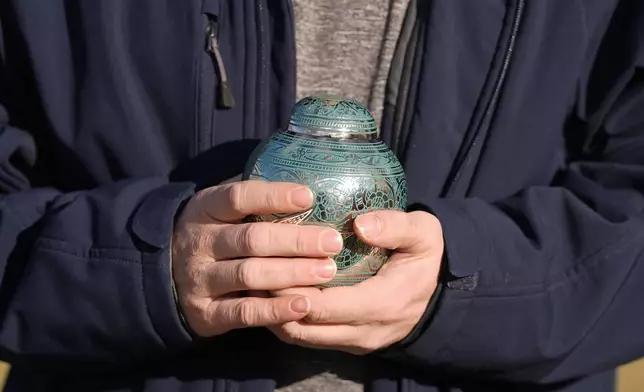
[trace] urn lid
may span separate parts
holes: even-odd
[[[377,139],[379,135],[375,120],[370,112],[364,105],[357,101],[341,97],[329,95],[319,95],[304,98],[297,102],[292,111],[289,124],[289,130],[293,132],[325,137],[344,139]]]

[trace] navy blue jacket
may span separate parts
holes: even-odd
[[[176,211],[195,190],[238,174],[255,143],[285,124],[296,95],[293,14],[289,0],[3,0],[0,4],[0,338],[2,358],[14,364],[9,390],[238,391],[269,391],[289,377],[290,361],[314,361],[320,353],[285,346],[263,329],[246,330],[195,342],[182,326],[172,295],[168,247]],[[434,307],[406,342],[365,358],[333,357],[332,362],[369,360],[372,372],[364,382],[374,391],[528,390],[611,391],[613,368],[644,354],[644,316],[641,290],[644,280],[644,5],[641,0],[419,0],[415,18],[408,19],[388,89],[382,133],[405,165],[412,208],[434,212],[443,224],[446,244],[444,287]],[[214,62],[205,39],[211,30],[220,42],[223,65]],[[222,66],[227,70],[234,108],[220,101]]]

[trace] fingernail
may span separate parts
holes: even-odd
[[[316,268],[316,271],[317,275],[323,278],[331,278],[335,275],[337,270],[336,263],[332,260],[328,260],[320,262]]]
[[[333,254],[340,252],[342,250],[343,244],[342,238],[337,231],[329,231],[322,235],[321,243],[322,251]]]
[[[313,203],[313,194],[311,190],[307,187],[299,187],[291,191],[290,195],[290,199],[293,204],[299,207],[305,208],[310,207]]]
[[[382,223],[380,219],[377,215],[363,215],[358,217],[357,217],[355,222],[358,230],[360,231],[365,238],[373,238],[377,237],[380,233],[382,228]]]
[[[290,302],[290,307],[293,312],[300,313],[308,313],[310,309],[310,301],[308,297],[299,297]]]

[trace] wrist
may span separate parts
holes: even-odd
[[[169,262],[171,291],[174,299],[175,310],[182,326],[192,339],[198,339],[199,337],[192,329],[183,314],[179,298],[179,294],[175,277],[174,268],[175,257],[174,246],[177,222],[186,206],[191,199],[190,197],[181,202],[176,211],[174,217],[174,222],[172,230],[173,232],[171,236],[169,248]]]

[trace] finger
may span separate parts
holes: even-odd
[[[268,298],[257,298],[253,297],[233,298],[229,298],[215,301],[210,305],[212,308],[209,319],[212,325],[216,325],[219,333],[222,333],[230,330],[249,327],[258,327],[276,325],[282,324],[302,319],[308,312],[310,308],[310,303],[308,298],[300,296],[288,296],[290,297]]]
[[[319,295],[311,295],[311,310],[307,317],[307,321],[316,324],[339,324],[358,325],[367,323],[378,317],[379,314],[384,311],[383,306],[382,294],[377,290],[385,290],[385,295],[388,290],[386,286],[382,284],[383,278],[375,276],[354,286],[344,286],[328,288],[320,291]]]
[[[369,245],[416,254],[425,252],[437,245],[432,240],[438,238],[442,242],[442,234],[440,224],[434,216],[426,212],[418,211],[407,213],[401,211],[383,210],[362,215],[356,218],[354,224],[358,236]]]
[[[307,286],[309,287],[291,287],[283,289],[277,290],[272,290],[268,292],[271,296],[278,296],[299,295],[306,296],[313,300],[316,296],[321,295],[322,290],[316,287]]]
[[[197,293],[206,296],[216,296],[234,292],[250,290],[277,290],[295,286],[309,286],[329,282],[336,274],[336,265],[333,260],[326,258],[315,259],[303,258],[251,258],[214,262],[202,267],[204,270],[200,279],[206,283],[194,287],[204,287],[207,292]]]
[[[258,214],[294,213],[311,208],[314,200],[313,194],[309,188],[298,184],[279,182],[270,182],[254,180],[250,180],[207,188],[199,192],[195,197],[199,206],[205,214],[215,220],[227,222],[232,222],[240,220],[249,215]]]
[[[263,222],[228,225],[218,228],[216,234],[212,236],[215,259],[226,259],[244,257],[270,257],[274,256],[289,257],[324,257],[334,255],[341,251],[343,244],[342,238],[338,232],[331,228],[322,226],[283,224]]]
[[[307,295],[311,301],[311,310],[304,320],[313,324],[343,324],[356,326],[372,324],[380,324],[397,319],[404,319],[416,318],[420,305],[422,311],[426,306],[427,300],[436,286],[436,277],[438,273],[438,263],[431,263],[425,258],[409,258],[391,263],[391,268],[384,268],[376,275],[353,286],[335,287],[321,290],[319,295]],[[302,290],[294,294],[305,294]],[[426,277],[421,279],[417,277]]]
[[[362,328],[353,326],[343,325],[313,325],[297,321],[293,321],[281,325],[268,327],[279,338],[286,343],[308,348],[332,350],[337,350],[359,354],[367,351],[359,348],[350,349],[365,338]]]

